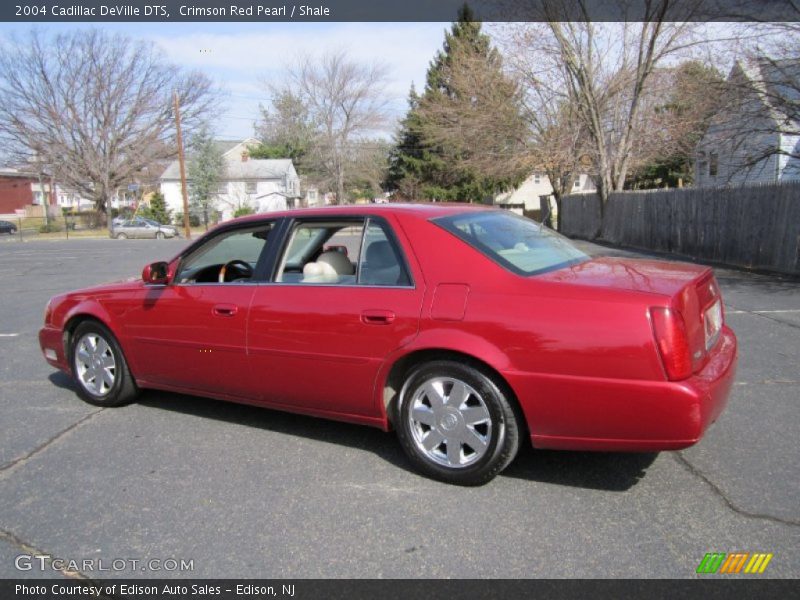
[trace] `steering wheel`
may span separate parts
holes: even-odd
[[[231,280],[226,280],[226,275],[230,271],[236,271],[238,276],[242,278],[251,278],[254,271],[250,264],[242,260],[234,259],[224,264],[219,271],[218,280],[219,283],[224,283]]]

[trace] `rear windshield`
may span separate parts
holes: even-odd
[[[434,219],[433,222],[460,238],[502,266],[515,273],[522,275],[531,275],[554,270],[585,261],[589,257],[576,248],[564,237],[534,221],[506,211],[489,211],[465,213]]]

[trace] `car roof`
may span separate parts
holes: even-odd
[[[225,223],[259,221],[265,218],[300,217],[332,217],[356,214],[369,215],[403,214],[425,219],[429,219],[447,216],[468,211],[497,210],[494,206],[476,205],[464,203],[407,203],[343,205],[294,209],[249,215]]]

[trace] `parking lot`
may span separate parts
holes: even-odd
[[[390,577],[394,578],[691,577],[706,552],[773,552],[765,577],[797,577],[800,572],[800,281],[718,268],[728,319],[740,340],[740,369],[727,410],[698,446],[679,452],[652,454],[602,454],[523,450],[513,465],[490,484],[477,488],[453,487],[421,477],[412,470],[393,434],[374,429],[162,392],[145,392],[137,404],[118,409],[99,409],[79,401],[68,378],[49,367],[40,355],[37,336],[47,298],[63,291],[140,274],[143,264],[175,255],[186,240],[86,240],[17,242],[0,241],[0,410],[3,426],[0,460],[0,568],[1,578],[61,576],[56,570],[16,570],[15,556],[42,552],[65,560],[191,560],[192,570],[134,570],[83,573],[91,577]],[[633,254],[580,242],[592,254]]]

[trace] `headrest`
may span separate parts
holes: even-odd
[[[367,248],[366,253],[366,261],[370,269],[382,269],[397,266],[397,260],[389,241],[373,241]]]
[[[324,252],[317,258],[317,262],[330,265],[338,275],[350,275],[354,274],[355,270],[352,264],[345,254],[337,251],[332,250]]]

